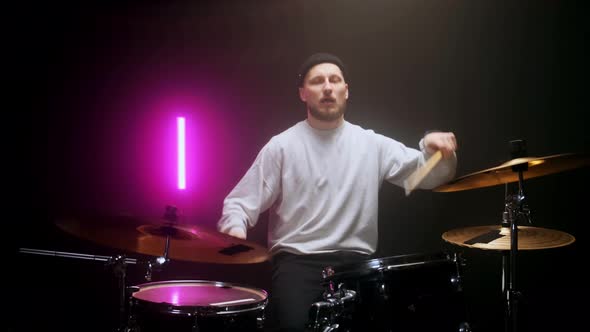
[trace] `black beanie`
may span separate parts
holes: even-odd
[[[344,63],[336,56],[328,53],[315,53],[306,59],[301,65],[299,69],[297,79],[298,87],[301,87],[303,85],[304,79],[308,71],[314,66],[318,64],[325,63],[332,63],[338,66],[342,73],[346,82],[346,71]]]

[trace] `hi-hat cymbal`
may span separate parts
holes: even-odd
[[[56,225],[61,229],[77,237],[110,247],[143,254],[163,257],[167,236],[170,240],[168,255],[169,259],[207,263],[240,264],[258,263],[268,260],[267,249],[260,245],[233,237],[207,228],[187,224],[173,225],[162,219],[144,219],[126,216],[112,217],[95,217],[80,218],[63,218],[57,221]]]
[[[510,250],[510,228],[497,225],[492,225],[490,226],[476,226],[457,229],[443,233],[442,238],[446,241],[461,246],[489,250]],[[518,250],[527,250],[546,249],[560,247],[568,245],[574,242],[575,238],[570,234],[560,231],[542,228],[527,226],[518,226]]]
[[[435,192],[450,192],[478,188],[510,183],[519,181],[518,172],[513,171],[512,167],[517,165],[528,164],[528,170],[523,171],[523,179],[527,179],[574,169],[590,165],[590,155],[586,154],[576,154],[568,153],[566,154],[560,154],[543,157],[529,157],[513,159],[504,163],[499,166],[476,172],[460,177],[434,189]]]

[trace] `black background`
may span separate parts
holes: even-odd
[[[295,74],[300,62],[312,52],[325,51],[339,55],[348,66],[350,96],[346,119],[416,147],[426,129],[452,130],[460,142],[458,176],[494,167],[509,159],[509,140],[525,139],[531,156],[588,152],[588,137],[583,116],[588,104],[586,96],[586,22],[579,3],[563,1],[345,1],[147,1],[28,4],[7,8],[5,69],[10,80],[5,124],[7,196],[6,237],[10,254],[5,266],[9,331],[64,330],[106,331],[117,327],[117,282],[112,272],[98,262],[17,253],[19,247],[110,256],[122,253],[103,244],[92,244],[62,232],[52,225],[60,215],[80,211],[114,215],[123,211],[136,216],[160,216],[166,204],[176,204],[185,218],[213,228],[220,215],[223,199],[251,164],[260,148],[273,136],[306,116],[296,93]],[[379,247],[376,257],[449,250],[462,252],[467,261],[463,280],[473,328],[477,331],[500,331],[503,327],[503,306],[501,290],[501,253],[456,247],[441,240],[442,232],[462,227],[499,224],[503,209],[505,186],[482,188],[453,193],[415,192],[406,198],[402,189],[386,183],[382,186],[379,204]],[[535,226],[565,231],[575,236],[577,241],[567,247],[519,252],[517,286],[524,296],[519,308],[521,331],[557,331],[583,326],[589,284],[583,271],[588,244],[585,190],[589,182],[586,168],[526,180],[525,187]],[[206,119],[201,144],[198,188],[179,196],[158,182],[158,157],[148,157],[151,142],[142,139],[160,120],[177,115],[165,107],[167,100],[182,100],[188,105],[201,105],[187,111],[188,117]],[[270,264],[228,265],[173,261],[155,280],[198,279],[237,282],[268,290],[270,283]],[[249,240],[265,245],[266,218],[263,214],[258,225],[249,232]],[[142,283],[142,268],[130,266],[129,283]],[[142,259],[142,254],[126,253]]]

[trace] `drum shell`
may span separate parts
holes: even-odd
[[[444,253],[427,255],[415,254],[374,259],[362,263],[329,268],[324,270],[325,276],[326,295],[337,288],[356,291],[355,301],[340,308],[343,314],[339,315],[330,314],[339,317],[340,330],[363,331],[395,331],[399,330],[424,331],[457,331],[467,320],[467,313],[462,290],[460,261],[454,256]]]
[[[137,286],[137,291],[133,293],[130,302],[130,311],[129,322],[130,330],[134,332],[158,332],[162,331],[181,332],[191,332],[195,331],[204,332],[214,331],[231,332],[244,331],[251,332],[264,330],[265,308],[267,304],[267,293],[263,290],[235,284],[214,281],[192,280],[183,280],[181,281],[169,281],[149,283]],[[181,296],[189,293],[225,290],[231,293],[239,290],[254,298],[246,303],[240,303],[234,299],[235,295],[224,304],[208,305],[207,296],[194,303],[187,302],[175,304],[171,301],[158,301],[154,299],[141,298],[142,293],[148,289],[155,289],[161,290],[167,287],[178,287]],[[215,296],[215,301],[220,301],[219,296]]]

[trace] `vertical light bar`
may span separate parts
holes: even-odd
[[[185,146],[186,148],[185,141],[185,117],[177,117],[177,136],[178,158],[178,189],[182,190],[186,189],[186,157]]]

